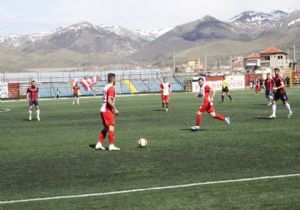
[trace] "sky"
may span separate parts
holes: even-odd
[[[120,25],[132,29],[146,29],[144,30],[154,29],[169,28],[199,19],[206,15],[210,15],[221,20],[226,21],[243,11],[251,10],[267,12],[272,10],[281,9],[300,9],[300,0],[252,0],[248,1],[236,0],[144,0],[0,0],[0,36],[11,34],[23,34],[47,32],[55,30],[57,27],[70,25],[82,21],[88,21],[97,25],[105,24],[109,25],[114,24]]]

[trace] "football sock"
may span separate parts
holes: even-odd
[[[224,102],[224,96],[222,96],[222,102]]]
[[[36,114],[39,119],[40,114],[40,110],[38,110],[40,109],[36,110]]]
[[[166,106],[166,108],[169,108],[169,103],[167,101]]]
[[[232,102],[232,98],[231,95],[228,95],[228,96]]]
[[[31,118],[32,114],[32,110],[29,110],[29,115]]]
[[[225,121],[225,117],[223,115],[217,114],[216,114],[214,118],[217,119],[222,120],[220,121]]]
[[[196,126],[200,126],[201,122],[201,115],[197,115],[196,124]]]
[[[162,102],[162,108],[166,107],[165,106],[164,102],[163,104]]]
[[[101,143],[105,140],[107,133],[107,132],[105,129],[100,132],[99,141],[97,141]]]
[[[115,144],[114,143],[114,141],[115,135],[113,131],[108,131],[109,140],[111,145]]]
[[[290,103],[286,103],[285,105],[289,112],[290,114],[292,112],[291,109],[290,105],[288,104]]]
[[[79,98],[77,98],[77,103],[79,106]]]
[[[272,107],[273,115],[276,115],[276,108],[277,108],[275,103],[274,105],[273,103]]]

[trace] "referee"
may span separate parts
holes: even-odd
[[[229,98],[231,103],[232,101],[232,97],[231,97],[228,85],[228,82],[225,75],[224,75],[222,83],[222,102],[224,102],[224,97],[226,94]]]

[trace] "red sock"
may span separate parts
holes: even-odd
[[[213,118],[218,119],[222,121],[225,121],[225,117],[223,115],[217,114],[215,114],[217,115]]]
[[[169,106],[169,102],[166,102],[166,108],[170,107]]]
[[[115,135],[113,131],[108,131],[108,133],[110,144],[114,144],[114,141]]]
[[[197,115],[196,126],[200,126],[201,120],[201,115]]]
[[[105,129],[100,132],[98,143],[99,142],[101,143],[105,140],[107,132]]]

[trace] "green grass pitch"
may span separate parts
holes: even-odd
[[[231,127],[205,114],[202,121],[202,131],[192,132],[188,129],[195,124],[196,112],[200,102],[193,94],[188,93],[172,94],[171,99],[171,110],[167,113],[161,112],[160,95],[125,97],[117,97],[117,106],[121,114],[116,118],[116,145],[122,148],[120,152],[96,151],[89,146],[95,144],[102,126],[98,111],[101,98],[81,99],[81,106],[71,106],[72,99],[41,101],[41,123],[35,120],[31,122],[27,121],[27,102],[14,102],[0,103],[0,109],[9,108],[9,112],[0,112],[0,201],[106,192],[211,181],[300,173],[300,89],[292,88],[287,91],[294,114],[291,119],[287,119],[287,111],[282,104],[278,102],[277,120],[266,119],[271,113],[271,108],[267,106],[263,94],[256,96],[253,91],[232,91],[234,101],[231,105],[227,97],[224,104],[220,103],[220,93],[216,96],[215,104],[216,112],[232,118]],[[0,205],[0,209],[143,209],[297,209],[300,205],[300,177],[200,186],[187,188],[133,193],[118,195],[10,204]],[[137,140],[142,137],[148,140],[150,146],[145,149],[137,149]]]

